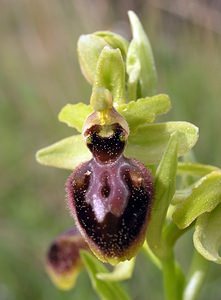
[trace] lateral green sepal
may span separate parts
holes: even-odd
[[[91,155],[85,144],[81,135],[76,135],[64,139],[57,142],[49,146],[42,149],[37,152],[36,157],[37,161],[41,164],[54,167],[68,169],[72,170],[82,162],[89,160],[91,157]]]
[[[125,152],[127,156],[136,158],[143,162],[146,165],[155,163],[160,161],[171,135],[177,131],[178,137],[178,156],[181,156],[188,152],[195,144],[198,138],[198,128],[192,124],[187,122],[167,122],[165,123],[158,123],[138,126],[136,130],[130,134],[128,141],[128,145]]]
[[[128,103],[122,104],[117,107],[118,112],[125,118],[130,128],[131,132],[135,131],[138,126],[143,124],[152,123],[158,115],[166,113],[170,110],[171,106],[171,104],[170,100],[168,96],[164,94],[160,94],[152,97],[141,98],[136,101],[131,101]]]
[[[83,103],[79,103],[75,104],[68,104],[63,107],[60,112],[58,116],[59,121],[62,122],[66,123],[69,127],[71,127],[75,128],[78,132],[82,132],[82,128],[85,121],[89,114],[90,114],[93,112],[93,108],[89,105],[87,105]]]

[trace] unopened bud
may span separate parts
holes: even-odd
[[[51,279],[55,285],[59,288],[64,290],[68,290],[72,288],[75,284],[76,279],[83,265],[80,256],[80,249],[89,249],[85,241],[82,237],[79,232],[76,228],[73,228],[57,237],[54,241],[50,246],[47,253],[46,264],[46,269]]]

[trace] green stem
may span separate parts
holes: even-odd
[[[163,282],[165,295],[165,299],[168,300],[180,300],[178,297],[178,288],[176,282],[176,266],[173,253],[170,253],[172,254],[168,257],[162,260],[162,264]]]
[[[152,262],[163,274],[164,287],[166,299],[169,300],[180,300],[183,291],[184,285],[184,277],[183,273],[178,264],[175,260],[171,249],[170,255],[161,259],[161,260],[156,256],[154,254],[149,247],[147,243],[148,242],[145,242],[142,248],[143,252]]]
[[[186,279],[182,270],[179,264],[176,261],[175,265],[176,269],[176,275],[177,281],[176,279],[177,291],[178,299],[182,299],[183,292],[185,285],[185,283]]]
[[[187,279],[187,283],[184,292],[183,296],[183,300],[196,300],[198,296],[204,282],[209,265],[209,261],[205,260],[195,249],[193,256],[189,273]]]
[[[169,251],[173,248],[176,242],[179,238],[180,237],[188,230],[189,230],[189,228],[182,230],[177,227],[173,222],[170,222],[166,225],[165,226],[163,232],[163,236],[164,246],[165,244],[167,249],[168,247]]]
[[[179,265],[176,261],[173,253],[173,249],[176,242],[181,235],[184,234],[185,230],[180,230],[173,222],[169,222],[164,228],[162,238],[162,243],[164,246],[164,256],[161,260],[162,263],[163,277],[165,296],[166,300],[179,300],[182,298],[183,288],[184,290],[185,279],[184,275]]]

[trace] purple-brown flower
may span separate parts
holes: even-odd
[[[86,126],[83,133],[88,147],[93,154],[93,158],[89,161],[77,167],[67,180],[66,189],[70,208],[78,227],[94,254],[103,261],[115,264],[121,261],[132,258],[143,243],[150,214],[153,195],[152,177],[150,173],[143,164],[136,160],[127,158],[123,155],[123,151],[126,144],[128,133],[128,128],[123,126],[124,122],[119,122],[107,124],[93,124],[90,117],[90,128]],[[117,122],[122,117],[118,115]]]

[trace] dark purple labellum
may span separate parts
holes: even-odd
[[[87,138],[90,140],[88,146],[94,157],[89,161],[79,166],[70,176],[67,181],[66,188],[68,197],[69,205],[79,229],[89,245],[91,249],[102,261],[106,261],[114,264],[134,256],[137,251],[144,241],[147,225],[150,215],[151,204],[153,196],[153,191],[151,173],[137,160],[125,158],[122,154],[125,144],[125,133],[123,128],[118,124],[111,124],[112,134],[104,137],[99,134],[102,129],[101,125],[93,125],[87,132]]]

